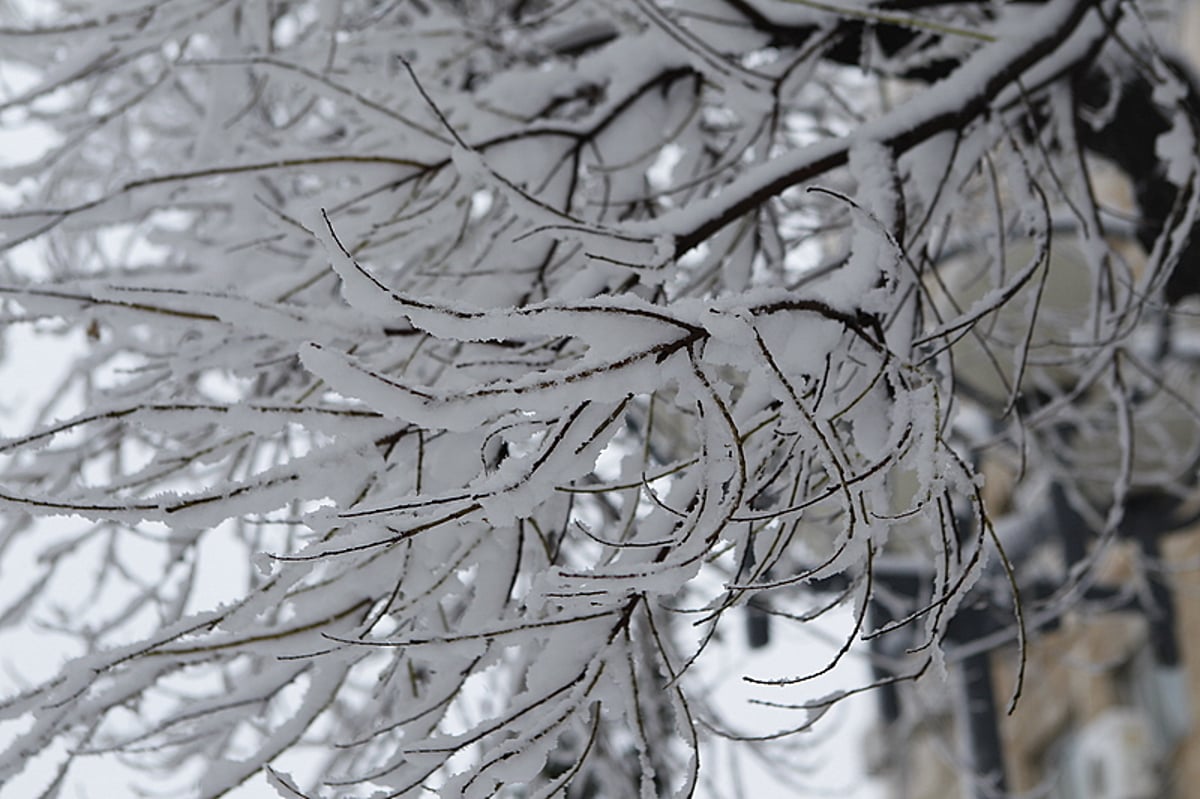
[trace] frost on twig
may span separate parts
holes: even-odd
[[[38,752],[66,767],[119,752],[146,784],[171,792],[167,772],[203,765],[198,794],[212,798],[260,775],[282,796],[684,796],[723,785],[713,752],[766,752],[787,773],[791,738],[861,686],[817,690],[816,679],[866,652],[884,686],[955,665],[946,628],[967,595],[987,595],[1005,620],[999,643],[1024,642],[1023,545],[995,532],[977,471],[984,459],[1019,477],[1060,483],[1105,534],[1116,530],[1122,499],[1149,485],[1184,489],[1200,448],[1186,323],[1155,299],[1194,247],[1198,200],[1194,86],[1146,32],[1135,4],[1053,0],[1020,10],[948,0],[907,13],[737,0],[691,3],[175,2],[111,9],[96,2],[0,24],[0,67],[22,65],[24,85],[4,88],[0,111],[55,132],[53,146],[4,172],[2,321],[81,331],[81,347],[40,420],[0,442],[0,555],[29,561],[0,611],[5,627],[52,623],[74,655],[0,704],[12,731],[0,760],[0,782],[18,775]],[[795,713],[767,732],[725,714],[704,690],[710,653],[738,650],[739,613],[767,614],[775,643],[834,608],[849,609],[853,627],[824,664],[749,675],[762,703]],[[1162,178],[1138,187],[1154,218],[1126,231],[1107,209],[1096,175],[1109,153],[1113,99],[1090,103],[1098,74],[1118,93],[1125,73],[1164,86],[1152,99],[1161,124],[1144,155]],[[916,588],[888,620],[870,619],[903,572]],[[215,569],[239,583],[233,598],[205,603],[201,587]]]

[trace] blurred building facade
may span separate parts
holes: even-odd
[[[1025,611],[1036,610],[1024,654],[1011,642],[1012,616],[990,610],[986,595],[960,609],[947,644],[951,690],[937,677],[902,687],[885,686],[879,692],[881,723],[867,744],[874,774],[886,782],[891,799],[986,799],[1004,797],[1048,799],[1195,799],[1200,796],[1200,522],[1200,509],[1169,495],[1138,497],[1112,539],[1100,541],[1092,528],[1071,511],[1061,492],[1050,490],[1043,494],[1044,506],[1013,515],[1014,524],[1029,527],[1021,536],[1055,552],[1068,567],[1102,551],[1087,579],[1062,606],[1067,612],[1036,617],[1041,600],[1060,595],[1063,585],[1034,586]],[[1180,50],[1195,66],[1200,63],[1200,2],[1180,0],[1182,25],[1173,33]],[[1001,469],[984,462],[990,492],[989,505],[998,517],[1008,513],[1012,484]],[[1133,209],[1130,182],[1115,176],[1105,188],[1107,204]],[[1023,658],[1025,678],[1013,712],[1006,712]],[[1145,257],[1131,238],[1120,246],[1130,260]],[[886,623],[895,612],[876,607],[876,625]],[[902,595],[911,589],[902,578],[889,587]],[[875,656],[892,662],[903,653],[880,651]],[[1180,264],[1179,268],[1200,275],[1200,264]]]
[[[958,671],[952,692],[917,688],[906,697],[906,707],[883,708],[885,719],[871,745],[874,771],[887,782],[892,799],[946,799],[1014,796],[1050,799],[1193,799],[1200,794],[1200,727],[1195,723],[1200,701],[1200,577],[1200,527],[1160,535],[1163,564],[1170,564],[1157,588],[1137,578],[1131,563],[1144,555],[1127,543],[1115,548],[1092,591],[1097,601],[1084,601],[1052,627],[1037,632],[1025,650],[1025,683],[1013,713],[1005,712],[1015,682],[1019,653],[1013,645],[992,649],[973,662],[968,657],[950,668]],[[984,685],[961,672],[981,666]]]

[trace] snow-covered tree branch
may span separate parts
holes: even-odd
[[[0,619],[9,626],[52,618],[79,654],[0,706],[13,731],[0,761],[1,783],[38,753],[57,751],[62,787],[77,760],[119,752],[147,774],[200,764],[199,796],[214,797],[264,774],[281,796],[690,796],[708,775],[707,747],[722,737],[768,751],[811,726],[842,694],[795,699],[807,673],[752,674],[766,702],[795,707],[794,724],[767,737],[747,735],[712,706],[692,674],[707,653],[741,634],[745,613],[770,613],[776,637],[841,603],[858,620],[828,668],[868,638],[895,636],[910,653],[878,664],[886,684],[947,666],[946,628],[969,592],[985,592],[1009,621],[998,643],[1021,642],[1039,618],[1057,614],[1091,562],[1063,565],[1061,598],[1032,609],[1020,600],[1025,542],[998,534],[980,474],[985,459],[1026,492],[1054,480],[1102,536],[1116,534],[1126,499],[1148,489],[1190,493],[1200,448],[1190,297],[1199,291],[1198,83],[1159,33],[1172,13],[1165,1],[1051,0],[1044,2],[717,0],[690,2],[123,0],[10,9],[0,30],[1,118],[54,131],[43,152],[3,170],[1,305],[5,326],[80,331],[81,348],[34,428],[0,442],[0,554],[33,553]],[[919,602],[882,626],[867,623],[868,603],[899,562],[921,564]],[[239,600],[201,608],[193,595],[199,572],[216,568],[242,581]],[[315,751],[314,785],[270,767],[282,754]],[[1129,187],[1128,208],[1111,207],[1115,184]]]

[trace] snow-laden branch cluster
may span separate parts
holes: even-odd
[[[1167,320],[1160,297],[1189,249],[1197,212],[1196,118],[1187,81],[1155,42],[1146,6],[1127,2],[813,4],[775,0],[598,3],[171,0],[89,4],[0,25],[0,66],[12,73],[0,113],[55,132],[44,153],[4,170],[2,321],[84,330],[86,345],[35,429],[2,442],[2,546],[36,553],[0,620],[9,626],[52,618],[81,654],[0,706],[12,723],[0,783],[42,751],[58,751],[63,786],[77,761],[118,751],[146,772],[203,764],[199,795],[216,797],[263,771],[281,796],[689,796],[707,775],[705,749],[721,737],[781,748],[839,698],[772,693],[804,687],[806,673],[755,674],[765,701],[796,708],[795,723],[757,741],[715,710],[692,676],[707,649],[728,645],[746,605],[775,612],[776,636],[843,603],[858,622],[830,668],[861,638],[898,635],[910,653],[878,666],[892,683],[945,664],[940,642],[959,602],[982,578],[1023,637],[1019,582],[991,525],[977,470],[986,457],[1010,472],[1066,479],[1078,505],[1115,525],[1122,498],[1142,485],[1186,483],[1200,448],[1185,319]],[[1109,211],[1099,176],[1110,130],[1128,74],[1150,84],[1166,127],[1147,157],[1171,195],[1166,218],[1123,224]],[[865,618],[886,563],[921,562],[918,604],[872,630]],[[242,582],[240,600],[199,608],[193,592],[212,560]],[[308,772],[289,777],[276,758],[316,750]],[[69,532],[47,532],[43,516],[70,516]]]

